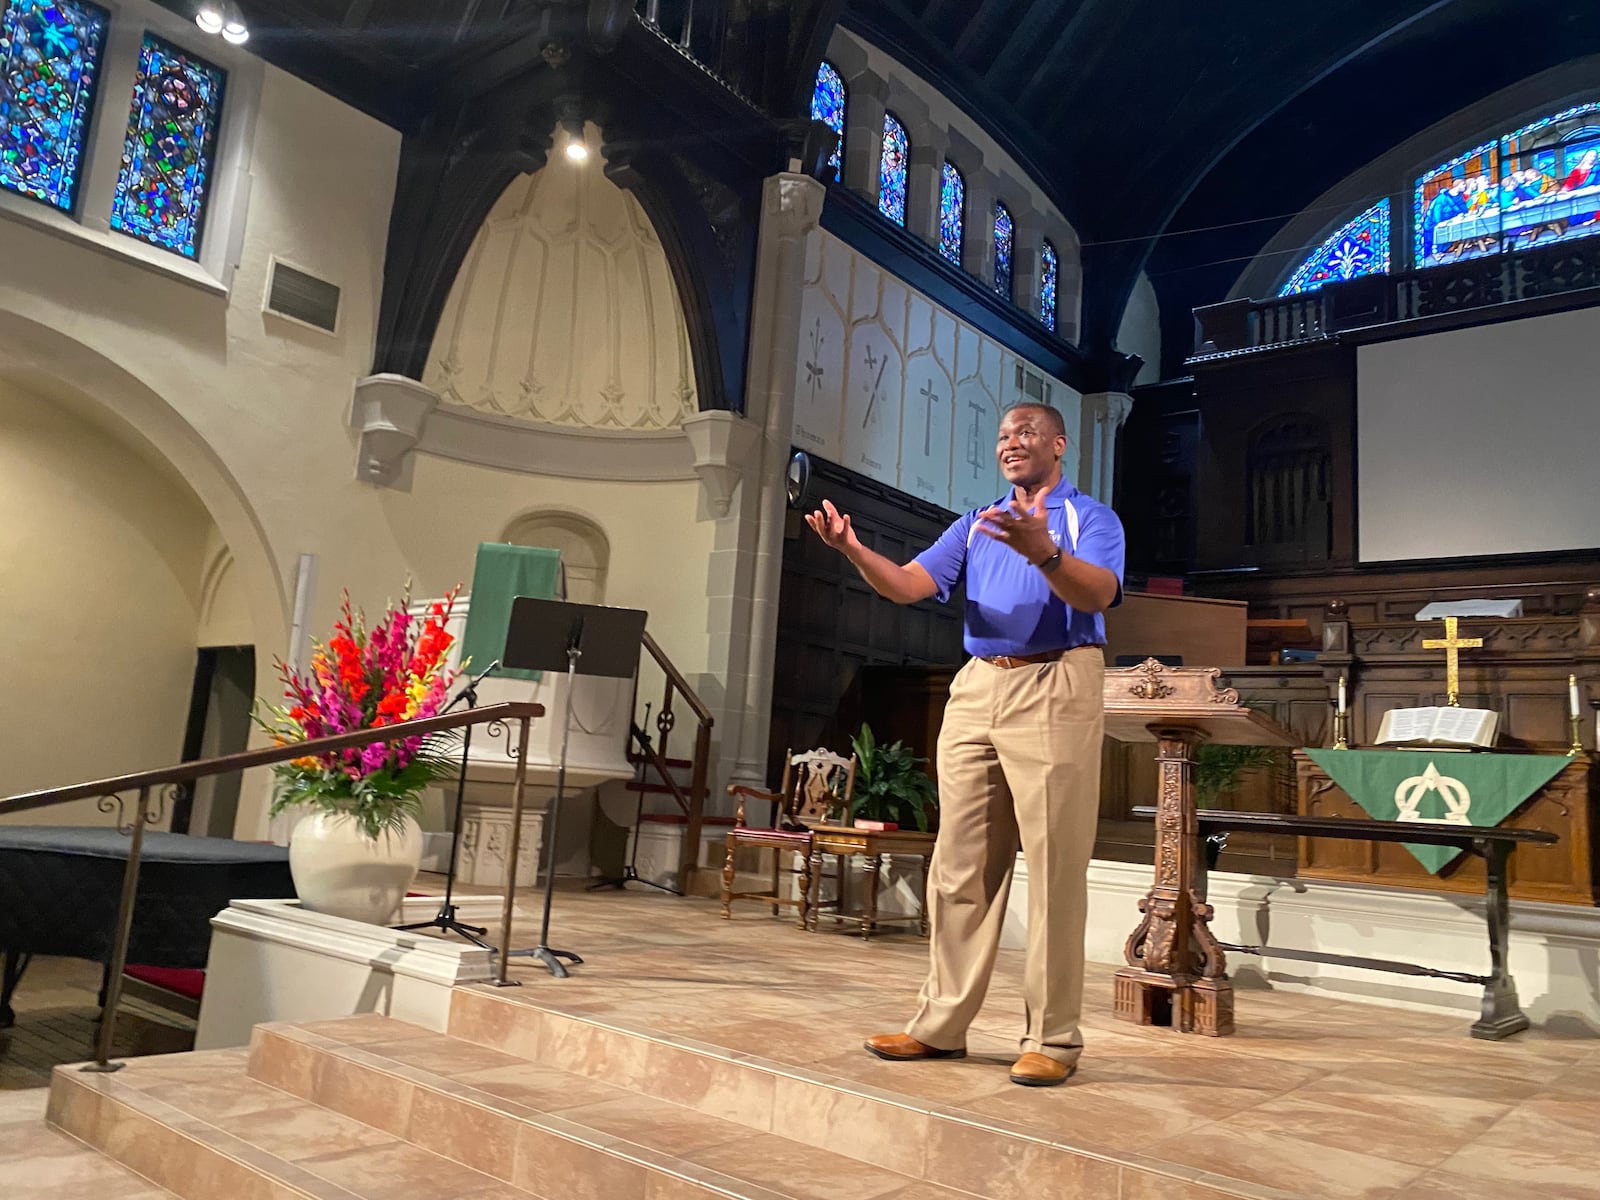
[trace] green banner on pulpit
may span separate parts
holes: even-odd
[[[1572,761],[1566,756],[1390,750],[1307,749],[1306,754],[1373,819],[1485,826],[1496,826]],[[1463,852],[1452,847],[1404,843],[1407,850],[1435,875]]]
[[[462,640],[462,659],[470,660],[472,672],[477,672],[504,655],[513,602],[518,596],[555,599],[560,580],[560,554],[554,549],[487,542],[478,547],[467,621]],[[501,678],[539,680],[540,672],[502,667],[496,674]]]

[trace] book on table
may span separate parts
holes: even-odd
[[[1500,715],[1495,710],[1460,707],[1440,706],[1389,710],[1384,716],[1375,741],[1377,745],[1454,747],[1463,748],[1491,748],[1494,744]]]

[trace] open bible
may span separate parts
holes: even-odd
[[[1489,748],[1494,744],[1499,716],[1495,710],[1443,706],[1388,710],[1383,717],[1376,740],[1377,745],[1414,745],[1474,747]]]

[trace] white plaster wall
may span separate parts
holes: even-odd
[[[352,444],[344,420],[352,383],[371,363],[374,314],[400,135],[282,73],[266,68],[248,170],[254,186],[230,293],[150,268],[139,256],[116,253],[118,248],[0,216],[0,372],[27,372],[74,389],[129,424],[188,480],[224,539],[232,562],[214,580],[215,636],[256,644],[262,684],[273,656],[286,651],[287,580],[302,549],[323,554],[329,581],[313,612],[314,627],[327,625],[340,583],[359,591],[397,592],[409,569],[376,496],[351,479]],[[338,337],[309,330],[261,313],[270,256],[277,254],[340,285],[344,305]],[[186,596],[184,688],[191,670],[207,527],[199,523],[192,539],[193,591]],[[30,783],[59,784],[85,778],[87,763],[60,753]],[[248,790],[239,831],[257,832],[260,794]],[[178,708],[161,761],[173,761],[181,744],[183,707]],[[81,688],[90,678],[74,671],[71,681]],[[152,765],[145,757],[116,769]]]
[[[1062,411],[1069,435],[1080,427],[1081,395],[1061,380],[1041,374],[1027,362],[826,232],[816,231],[808,239],[795,390],[793,445],[955,512],[987,504],[1007,489],[993,454],[994,431],[1005,407],[1026,397],[1017,384],[1018,365],[1048,386],[1048,401]],[[1080,446],[1071,436],[1062,469],[1071,477],[1079,476]]]
[[[1159,381],[1160,376],[1161,333],[1159,304],[1154,288],[1147,275],[1141,273],[1124,311],[1116,338],[1116,348],[1126,353],[1137,354],[1145,361],[1134,381],[1135,386]]]
[[[68,394],[45,394],[0,378],[0,614],[4,614],[4,686],[0,688],[0,730],[5,730],[0,795],[51,786],[67,775],[82,781],[156,767],[175,761],[180,752],[195,663],[203,549],[215,527],[197,497],[168,465],[150,461],[114,431],[91,423]],[[87,800],[41,813],[22,813],[8,819],[21,823],[106,824],[113,820]]]

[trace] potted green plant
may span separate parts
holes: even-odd
[[[891,823],[901,829],[929,832],[936,823],[938,794],[933,783],[921,768],[929,760],[915,756],[900,739],[886,746],[878,742],[869,725],[864,723],[852,741],[857,763],[854,788],[848,814],[850,820],[870,820]]]
[[[1197,808],[1220,808],[1219,799],[1233,791],[1246,771],[1278,765],[1283,761],[1283,751],[1280,747],[1207,743],[1200,746],[1195,753],[1194,786]],[[1214,869],[1221,851],[1227,845],[1228,833],[1222,832],[1207,836],[1205,851],[1208,869]]]

